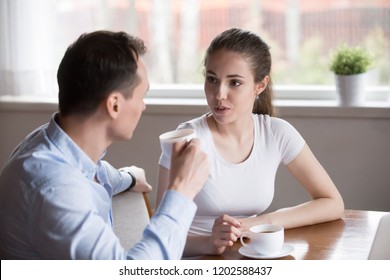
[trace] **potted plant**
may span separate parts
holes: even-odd
[[[359,46],[351,47],[345,44],[336,49],[331,58],[330,69],[335,75],[336,89],[338,93],[340,106],[359,106],[363,104],[365,99],[365,93],[367,74],[368,71],[373,62],[373,56],[365,49]]]

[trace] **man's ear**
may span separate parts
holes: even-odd
[[[120,109],[120,97],[121,93],[117,92],[112,92],[112,93],[108,95],[108,96],[105,100],[105,107],[109,116],[114,119],[115,119],[118,117]]]
[[[270,79],[268,75],[266,75],[261,82],[257,83],[255,87],[256,87],[256,94],[259,95],[262,93],[267,86],[269,82],[269,78]]]

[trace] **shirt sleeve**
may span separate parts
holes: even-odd
[[[282,119],[272,117],[271,120],[271,127],[275,141],[277,142],[278,147],[281,157],[281,161],[286,165],[292,161],[297,156],[304,146],[305,141],[298,131],[288,122]]]
[[[196,206],[193,201],[172,190],[167,191],[159,208],[145,229],[141,240],[131,249],[127,251],[122,247],[118,238],[110,227],[99,215],[93,205],[93,199],[88,195],[88,191],[79,186],[63,186],[65,187],[46,188],[44,192],[41,192],[33,210],[33,215],[37,218],[31,221],[35,223],[32,241],[42,256],[46,259],[101,259],[105,260],[124,259],[154,260],[163,259],[181,259],[189,228],[196,211]]]
[[[125,251],[116,235],[114,233],[108,221],[103,219],[101,213],[104,209],[97,209],[95,202],[96,196],[91,196],[89,186],[81,184],[83,179],[79,178],[81,183],[71,183],[46,187],[42,189],[37,195],[31,213],[33,226],[32,229],[32,241],[38,252],[46,259],[125,259]],[[109,204],[107,204],[105,213],[108,213]],[[103,187],[99,192],[106,192]]]
[[[115,195],[124,191],[130,186],[132,182],[132,178],[125,170],[121,171],[115,168],[107,162],[105,161],[101,161],[101,166],[104,170],[104,174],[107,176],[111,186],[112,186],[112,195]],[[101,174],[100,171],[99,174]]]
[[[188,231],[194,217],[196,210],[196,206],[194,202],[172,190],[167,190],[160,205],[143,234],[141,241],[136,244],[133,248],[128,251],[127,256],[128,259],[137,259],[141,260],[152,259],[180,259],[182,256],[187,237]]]

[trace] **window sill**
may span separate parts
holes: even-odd
[[[368,101],[364,106],[358,107],[340,107],[335,100],[288,100],[278,99],[274,101],[278,114],[282,117],[313,117],[348,118],[379,118],[390,119],[390,102],[376,101]],[[206,100],[203,98],[158,98],[148,97],[144,99],[147,106],[144,114],[153,115],[160,114],[175,115],[179,114],[194,115],[199,115],[208,111]],[[42,98],[22,96],[0,96],[0,111],[6,111],[53,112],[58,110],[58,106],[56,98]]]

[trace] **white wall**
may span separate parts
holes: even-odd
[[[303,136],[315,154],[334,180],[345,200],[346,208],[355,209],[390,211],[390,169],[389,165],[390,149],[390,108],[371,107],[363,108],[342,108],[328,104],[313,107],[304,105],[295,106],[279,104],[279,115],[294,125]],[[133,164],[145,168],[148,179],[155,187],[157,179],[157,163],[160,153],[158,135],[168,130],[175,129],[178,123],[198,116],[208,110],[202,103],[195,105],[163,105],[156,100],[151,100],[143,115],[131,141],[113,144],[109,149],[105,159],[111,162],[116,167]],[[29,132],[36,127],[46,122],[58,106],[53,103],[44,104],[36,103],[16,103],[0,101],[0,126],[2,130],[0,137],[0,168],[2,168],[15,145]],[[307,200],[307,195],[289,174],[282,165],[276,179],[276,190],[274,202],[271,206],[270,210],[292,205]],[[154,202],[154,193],[152,193],[152,202]]]

